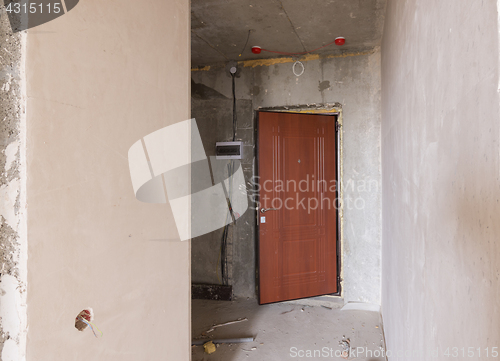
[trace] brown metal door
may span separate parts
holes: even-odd
[[[336,123],[336,116],[287,113],[259,112],[258,124],[259,148],[258,152],[260,196],[260,206],[258,210],[259,226],[259,287],[261,304],[334,293],[337,292],[337,207]]]

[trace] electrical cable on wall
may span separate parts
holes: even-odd
[[[227,257],[227,242],[229,231],[229,224],[224,226],[221,240],[220,255],[221,278],[223,285],[228,285],[229,281]],[[232,140],[235,141],[236,137],[237,118],[236,109],[235,80],[238,69],[236,64],[229,64],[229,70],[232,80],[233,109],[232,120]],[[231,204],[232,200],[233,186],[232,182],[234,169],[234,162],[231,160],[228,165],[228,175],[230,179],[229,183],[228,206],[229,211],[227,216],[231,216],[234,225],[236,221]]]
[[[236,106],[235,87],[235,73],[231,73],[232,79],[232,86],[233,104],[233,136],[232,140],[235,141],[236,133]]]
[[[337,37],[334,41],[313,50],[301,52],[289,52],[275,51],[267,49],[262,48],[259,46],[253,46],[251,50],[253,54],[259,54],[263,51],[277,54],[293,56],[302,55],[308,54],[324,48],[329,46],[335,43],[336,45],[340,46],[345,44],[345,37]],[[304,73],[305,69],[304,64],[298,60],[296,60],[292,67],[293,74],[298,77]],[[301,71],[296,69],[297,65],[300,65]]]
[[[298,55],[305,55],[319,50],[329,46],[333,44],[340,46],[345,44],[345,38],[343,37],[337,37],[334,41],[327,44],[323,46],[317,48],[313,50],[301,52],[289,52],[275,51],[267,49],[262,48],[259,46],[253,46],[252,49],[252,53],[256,54],[260,54],[262,51],[283,55],[287,55],[291,56]]]

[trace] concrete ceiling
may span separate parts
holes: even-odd
[[[346,37],[346,43],[342,47],[331,45],[314,53],[322,54],[368,50],[380,44],[383,28],[386,0],[191,0],[192,57],[192,66],[199,66],[236,60],[246,60],[279,57],[280,55],[266,52],[256,55],[251,52],[251,47],[257,45],[270,50],[285,52],[301,52],[313,50],[329,43],[339,36]],[[244,48],[249,34],[248,44]]]

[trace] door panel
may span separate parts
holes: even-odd
[[[336,189],[337,181],[335,116],[287,113],[259,112],[259,149],[258,153],[260,194],[259,225],[259,286],[260,304],[334,293],[337,293],[337,230]],[[265,213],[261,213],[262,208],[266,209]]]

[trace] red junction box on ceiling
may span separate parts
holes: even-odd
[[[257,46],[253,46],[251,50],[252,52],[252,53],[256,54],[260,54],[261,52],[261,47]]]
[[[343,37],[337,37],[335,40],[335,44],[339,46],[344,45],[345,43],[345,38]]]

